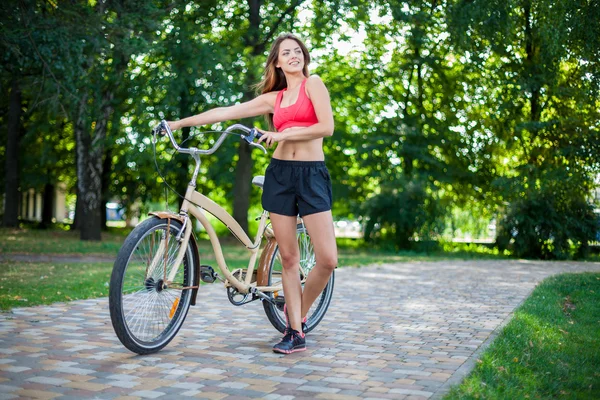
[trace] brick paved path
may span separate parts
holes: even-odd
[[[281,337],[269,324],[259,302],[238,308],[229,303],[220,284],[208,286],[199,295],[199,307],[193,307],[178,337],[165,350],[150,356],[138,356],[127,351],[117,340],[110,323],[106,298],[50,306],[18,309],[0,315],[0,398],[126,398],[178,398],[186,396],[214,399],[264,398],[269,399],[316,398],[333,399],[371,398],[392,399],[438,398],[471,369],[478,354],[493,337],[493,333],[543,278],[561,272],[600,271],[600,263],[552,263],[517,261],[443,261],[338,269],[333,304],[319,328],[308,336],[308,351],[287,356],[271,353],[271,346]]]

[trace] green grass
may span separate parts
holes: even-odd
[[[474,371],[458,386],[453,388],[445,399],[600,399],[600,273],[584,273],[580,274],[565,274],[549,278],[542,282],[525,302],[515,313],[514,317],[480,358]]]
[[[0,228],[0,253],[24,253],[39,254],[43,253],[52,254],[71,254],[104,255],[116,256],[128,231],[115,229],[102,233],[102,241],[83,241],[79,240],[79,232],[74,231],[54,230],[18,229],[14,229]]]
[[[0,263],[0,309],[7,310],[13,307],[31,306],[65,301],[108,296],[108,284],[112,267],[111,263],[72,263],[68,264],[52,263],[5,263]]]

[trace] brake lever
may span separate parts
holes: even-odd
[[[252,128],[248,134],[247,136],[242,134],[241,137],[250,144],[252,144],[255,138],[259,138],[263,135],[255,128]]]
[[[262,150],[264,154],[265,154],[269,153],[267,151],[262,145],[254,143],[250,143],[251,146],[256,147]]]
[[[254,143],[254,138],[259,138],[263,136],[256,128],[252,128],[247,136],[245,135],[241,135],[241,136],[250,146],[259,148],[264,152],[262,153],[267,154],[267,151],[262,145]]]

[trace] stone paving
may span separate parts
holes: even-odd
[[[280,399],[310,398],[325,399],[416,399],[439,398],[471,370],[479,353],[492,339],[514,310],[543,278],[561,272],[600,271],[600,263],[552,263],[521,261],[441,261],[338,269],[332,305],[321,325],[307,336],[308,351],[285,356],[272,353],[271,347],[281,336],[272,328],[258,301],[238,308],[230,304],[220,283],[204,286],[199,296],[199,306],[193,307],[177,338],[161,352],[147,356],[138,356],[125,349],[116,338],[110,322],[107,298],[47,306],[15,309],[10,313],[0,313],[0,399],[21,398],[63,399],[112,398],[128,399],[181,398],[188,397],[229,400],[251,398]]]

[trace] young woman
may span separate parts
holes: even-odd
[[[262,82],[258,85],[263,93],[251,101],[228,107],[218,108],[174,122],[169,122],[171,129],[211,124],[228,120],[234,120],[261,115],[267,115],[272,129],[277,131],[261,131],[264,135],[258,140],[271,147],[277,143],[272,160],[266,170],[262,198],[263,209],[269,211],[273,229],[279,248],[283,267],[282,280],[286,303],[286,315],[288,327],[282,340],[273,347],[273,351],[286,354],[306,350],[305,336],[302,330],[302,325],[311,306],[324,289],[337,263],[337,251],[331,209],[332,201],[330,176],[324,163],[323,138],[333,134],[334,125],[329,93],[319,76],[309,76],[308,67],[310,59],[306,46],[294,35],[286,34],[278,37],[273,44],[268,57]],[[296,235],[297,215],[301,216],[310,235],[316,256],[316,264],[308,277],[302,290],[299,271],[300,253]]]

